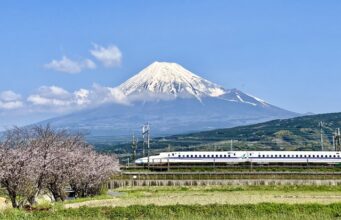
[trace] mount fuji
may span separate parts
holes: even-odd
[[[140,128],[142,124],[148,122],[151,124],[153,136],[167,135],[190,132],[208,130],[218,128],[224,128],[255,123],[275,119],[282,119],[297,116],[299,115],[272,105],[259,98],[242,92],[237,89],[226,89],[191,72],[180,65],[175,63],[161,62],[154,62],[137,74],[116,88],[123,94],[126,104],[110,103],[102,104],[96,107],[75,112],[71,114],[55,118],[42,122],[43,124],[47,122],[56,127],[83,131],[87,131],[90,136],[105,136],[109,137],[118,136],[130,136],[131,132]]]

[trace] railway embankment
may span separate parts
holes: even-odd
[[[108,185],[110,189],[122,187],[147,186],[203,186],[226,185],[266,185],[264,186],[273,185],[314,185],[319,186],[323,185],[334,186],[341,185],[341,171],[313,171],[240,171],[218,172],[207,171],[205,172],[153,172],[149,171],[143,172],[122,172],[114,177],[113,178]]]

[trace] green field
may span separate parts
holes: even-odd
[[[4,209],[0,212],[0,219],[70,219],[341,219],[341,186],[210,186],[200,187],[137,187],[121,188],[110,194],[86,199],[78,199],[52,205],[46,204],[39,205],[30,211],[18,210],[10,208]]]
[[[134,206],[114,208],[110,207],[106,207],[94,208],[84,207],[76,209],[64,209],[35,212],[27,212],[15,210],[7,211],[0,214],[0,219],[50,219],[48,220],[57,219],[69,220],[74,219],[159,219],[289,219],[341,219],[341,203],[327,205],[315,204],[292,205],[284,204],[262,203],[263,204],[249,205],[182,205],[160,206],[151,205],[143,206]]]

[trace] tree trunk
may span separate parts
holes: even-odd
[[[16,198],[17,197],[15,192],[8,190],[7,189],[8,193],[8,194],[10,198],[12,205],[13,208],[19,208],[19,205]]]
[[[31,195],[28,199],[28,203],[29,202],[31,206],[35,204],[37,204],[36,197],[37,199],[37,194],[36,194],[32,196]]]

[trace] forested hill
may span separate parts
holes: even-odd
[[[165,137],[153,138],[151,146],[153,152],[164,151],[169,149],[174,150],[229,150],[231,147],[231,139],[233,150],[321,150],[320,137],[320,128],[319,123],[323,121],[323,137],[325,150],[332,150],[332,142],[333,133],[336,128],[341,128],[341,113],[331,113],[329,114],[324,114],[305,116],[282,120],[277,120],[251,125],[225,129],[220,129],[202,132]],[[105,150],[113,151],[122,154],[129,152],[130,148],[130,143],[112,146]],[[139,148],[141,152],[142,143],[139,143]]]
[[[333,133],[335,129],[341,127],[341,113],[332,113],[328,114],[324,114],[305,116],[281,120],[275,120],[263,123],[226,129],[220,129],[183,135],[177,135],[169,137],[166,140],[170,142],[206,142],[215,143],[219,146],[230,146],[230,140],[236,140],[233,142],[242,142],[247,145],[243,147],[238,145],[236,145],[244,149],[257,147],[258,148],[270,148],[274,150],[284,150],[294,149],[301,150],[316,149],[320,148],[320,128],[319,123],[323,121],[323,133],[324,145],[327,150],[331,149]]]

